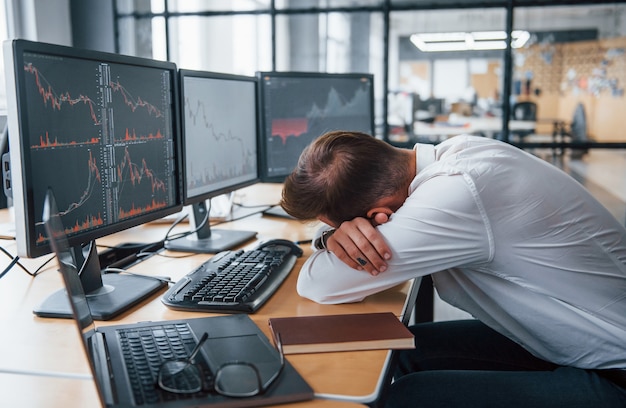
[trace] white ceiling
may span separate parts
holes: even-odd
[[[626,36],[626,4],[610,4],[608,5],[541,7],[517,8],[514,15],[514,28],[532,31],[545,31],[575,29],[597,29],[601,38],[607,37]],[[476,9],[412,11],[391,12],[391,29],[397,36],[407,36],[416,32],[436,32],[490,30],[502,30],[505,26],[505,10],[497,8]]]

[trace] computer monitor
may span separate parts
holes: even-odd
[[[432,98],[432,97],[425,100],[420,100],[418,106],[418,110],[422,111],[427,113],[428,118],[434,118],[438,115],[444,114],[445,108],[445,99],[441,98]]]
[[[179,154],[180,134],[178,110],[177,68],[171,63],[22,40],[12,40],[4,42],[4,50],[7,86],[11,193],[14,201],[17,249],[20,256],[36,257],[52,252],[42,219],[43,202],[48,189],[53,190],[57,198],[69,242],[81,267],[81,279],[86,291],[104,309],[95,311],[98,318],[109,318],[127,309],[163,286],[162,282],[129,275],[101,274],[95,243],[96,239],[178,212],[182,207]],[[40,315],[71,317],[65,294],[60,294],[34,312]]]
[[[183,139],[183,177],[184,205],[191,205],[192,233],[184,237],[170,240],[165,243],[166,248],[188,252],[215,253],[232,248],[255,237],[257,232],[225,229],[211,229],[206,202],[212,198],[258,182],[257,135],[258,131],[257,110],[257,80],[253,77],[180,69],[179,74],[180,79]]]
[[[374,98],[373,75],[358,73],[341,74],[292,72],[258,72],[260,95],[261,124],[260,165],[261,180],[265,182],[282,182],[293,170],[302,151],[312,141],[326,132],[334,130],[343,130],[358,131],[374,135]]]
[[[4,176],[5,170],[4,161],[9,162],[8,153],[8,126],[7,119],[6,115],[1,115],[0,118],[0,162],[2,163],[3,169],[2,173]],[[0,208],[7,208],[9,203],[9,197],[3,183],[3,187],[0,191]],[[9,164],[7,164],[6,172],[8,170]]]

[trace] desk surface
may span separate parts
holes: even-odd
[[[34,375],[23,375],[0,372],[0,402],[3,407],[38,408],[69,408],[74,407],[87,408],[96,407],[98,403],[97,391],[92,380],[74,379]],[[279,405],[285,408],[352,408],[363,406],[352,402],[321,399],[313,399],[315,400],[294,404]]]
[[[37,318],[31,311],[51,293],[63,287],[61,277],[56,271],[56,261],[52,261],[47,269],[36,278],[32,278],[16,266],[0,280],[0,296],[3,300],[0,315],[3,335],[0,339],[0,373],[4,372],[0,383],[19,383],[25,386],[9,388],[14,392],[24,393],[30,380],[39,394],[49,389],[52,395],[59,390],[50,384],[54,382],[62,386],[79,386],[82,394],[94,396],[95,389],[91,381],[76,379],[41,376],[42,373],[73,377],[88,378],[90,373],[74,323],[68,319]],[[289,360],[313,388],[318,396],[366,402],[371,399],[389,355],[387,350],[288,356]],[[294,271],[273,297],[258,311],[250,316],[266,335],[270,335],[267,321],[269,317],[389,311],[400,314],[409,286],[405,284],[370,297],[361,303],[338,305],[321,305],[298,296],[295,289],[298,270],[311,251],[308,245],[303,245],[305,255],[299,259]],[[258,232],[257,239],[286,238],[294,241],[310,239],[317,226],[292,220],[257,214],[235,222],[223,224],[218,228],[251,229]],[[155,275],[167,275],[176,281],[212,255],[194,254],[164,251],[131,268],[133,272]],[[162,291],[118,318],[105,322],[96,322],[97,325],[119,324],[150,320],[154,321],[206,316],[206,313],[174,311],[161,304]],[[113,245],[123,242],[152,242],[162,238],[169,225],[153,224],[138,227],[98,240],[98,245]],[[248,205],[276,202],[280,186],[262,184],[240,191],[240,199]],[[34,270],[50,256],[20,261]],[[1,245],[11,253],[15,253],[14,241],[0,241]],[[0,405],[5,406],[5,399],[14,399],[10,392],[0,392]],[[2,257],[0,264],[2,268],[9,262],[9,257]],[[255,247],[256,242],[250,242],[244,248]],[[43,388],[37,385],[50,379]],[[190,227],[181,225],[180,231]]]
[[[461,134],[469,134],[481,132],[491,137],[493,134],[502,130],[502,117],[460,117],[453,123],[446,122],[444,123],[436,122],[431,124],[418,121],[415,122],[413,131],[416,136],[435,136],[446,137],[455,136]],[[535,128],[537,123],[534,121],[509,120],[509,130],[530,130]]]

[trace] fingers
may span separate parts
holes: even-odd
[[[373,275],[376,275],[387,270],[387,260],[390,259],[390,250],[387,245],[382,236],[377,229],[373,227],[369,220],[362,218],[358,218],[351,221],[342,223],[333,236],[328,239],[327,244],[328,249],[332,252],[343,262],[353,268],[360,270],[364,270]]]
[[[376,213],[373,218],[373,225],[380,225],[385,223],[389,220],[389,216],[387,214],[379,212],[380,213]]]

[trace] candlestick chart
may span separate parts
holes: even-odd
[[[70,75],[61,67],[67,67],[68,59],[38,58],[33,56],[24,60],[26,106],[30,119],[27,130],[31,161],[31,171],[38,184],[33,188],[34,201],[42,203],[47,187],[51,187],[57,197],[69,235],[85,231],[167,207],[175,198],[174,166],[172,141],[173,127],[169,111],[171,92],[164,71],[140,69],[136,67],[76,59],[71,59],[72,71]],[[38,223],[41,235],[39,239],[45,239],[42,224]]]

